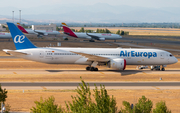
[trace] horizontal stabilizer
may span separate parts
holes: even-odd
[[[16,51],[7,49],[3,49],[4,52],[7,52],[5,53],[13,56],[18,56],[27,55],[31,55],[29,53],[21,52]]]

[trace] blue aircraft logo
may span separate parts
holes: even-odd
[[[120,51],[120,57],[148,57],[149,58],[153,57],[157,57],[157,53],[155,52],[141,52],[129,51],[131,52],[124,51]]]

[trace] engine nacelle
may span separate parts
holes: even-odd
[[[105,41],[105,38],[99,38],[99,40],[104,41]]]
[[[93,38],[89,36],[87,36],[86,39],[90,39],[89,40]]]
[[[117,58],[118,59],[111,59],[108,66],[111,68],[118,70],[124,70],[126,67],[126,60],[125,59],[121,59]]]

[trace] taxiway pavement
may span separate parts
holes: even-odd
[[[11,74],[15,74],[13,73],[18,74],[89,74],[87,73],[92,74],[116,74],[118,73],[123,75],[134,74],[179,74],[180,72],[180,70],[178,69],[169,70],[163,71],[159,71],[143,70],[121,70],[123,71],[115,70],[107,70],[105,69],[97,71],[88,71],[81,69],[68,69],[64,70],[58,69],[60,70],[54,69],[46,69],[48,70],[44,69],[0,69],[1,74],[6,75]]]
[[[158,89],[156,90],[165,89],[180,89],[180,82],[85,82],[89,84],[90,88],[94,89],[95,87],[94,85],[96,84],[97,87],[100,87],[100,85],[104,85],[106,88],[107,89]],[[25,90],[33,89],[35,90],[46,89],[52,90],[63,89],[70,90],[75,89],[79,86],[80,82],[32,82],[0,82],[2,87],[7,89]]]

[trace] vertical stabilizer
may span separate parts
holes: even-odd
[[[21,25],[17,25],[18,28],[24,33],[28,34],[28,33]]]
[[[10,32],[12,36],[13,41],[17,50],[21,49],[36,48],[38,48],[36,46],[32,44],[30,40],[19,30],[15,24],[8,22],[7,23],[7,24],[9,28]]]
[[[62,23],[63,29],[64,29],[64,33],[70,36],[78,38],[76,34],[64,23]]]

